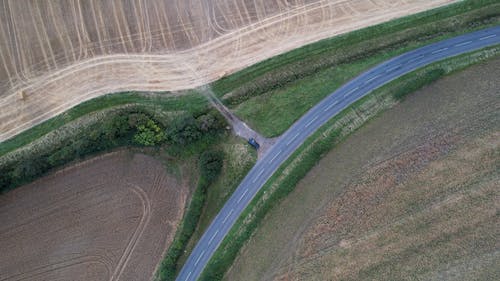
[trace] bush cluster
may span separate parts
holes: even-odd
[[[406,95],[415,91],[437,80],[446,74],[445,70],[441,68],[432,69],[427,71],[423,73],[419,73],[405,83],[403,81],[398,88],[393,91],[393,97],[398,100],[403,99]]]
[[[167,128],[166,135],[167,141],[171,144],[183,146],[196,142],[203,136],[210,133],[218,132],[225,127],[226,124],[224,119],[213,111],[211,111],[197,117],[188,114],[174,120],[171,125]]]
[[[51,145],[49,150],[35,152],[24,155],[16,161],[11,162],[0,167],[1,178],[0,185],[0,191],[5,191],[19,185],[29,182],[38,177],[46,173],[53,168],[57,167],[90,154],[110,149],[118,146],[131,144],[130,140],[133,134],[137,132],[137,127],[129,121],[135,117],[146,120],[151,120],[148,116],[143,113],[133,112],[123,112],[120,114],[114,115],[107,118],[101,123],[95,124],[89,127],[85,132],[70,138],[66,138],[61,141]]]
[[[169,145],[186,145],[198,140],[209,133],[215,135],[225,127],[225,120],[214,111],[203,113],[196,117],[188,114],[173,120],[164,129],[149,113],[136,109],[124,109],[117,114],[109,116],[99,123],[91,126],[84,132],[73,137],[68,137],[57,143],[52,144],[49,150],[30,153],[20,158],[0,166],[0,192],[6,191],[17,186],[27,183],[39,177],[52,169],[88,155],[126,145],[155,146],[165,143]]]
[[[223,164],[223,160],[224,156],[222,151],[207,151],[202,154],[200,158],[199,163],[200,174],[202,178],[209,182],[213,181],[217,178],[221,171]]]

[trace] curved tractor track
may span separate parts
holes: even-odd
[[[382,63],[361,74],[328,96],[311,109],[285,132],[249,172],[204,233],[195,247],[178,276],[176,280],[183,281],[196,280],[202,272],[208,262],[240,215],[257,193],[271,176],[306,139],[329,120],[351,104],[378,88],[399,77],[416,69],[440,60],[494,45],[500,44],[500,26],[492,27],[428,45],[406,53]]]
[[[0,281],[45,280],[150,280],[160,260],[173,238],[178,224],[181,219],[188,194],[188,187],[172,176],[165,173],[163,165],[149,156],[123,152],[114,152],[69,167],[5,194],[0,197],[0,247],[2,251],[1,260]]]
[[[163,1],[68,1],[64,0],[44,1],[18,1],[2,0],[0,4],[0,62],[0,141],[5,140],[82,102],[109,93],[129,90],[150,91],[173,91],[197,87],[260,61],[306,44],[363,27],[455,2],[457,0],[359,0],[355,1],[337,0],[251,1],[213,0],[203,1],[185,0]]]

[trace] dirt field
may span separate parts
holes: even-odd
[[[499,92],[500,58],[445,78],[410,96],[403,102],[370,122],[325,156],[286,199],[272,210],[242,251],[225,279],[234,280],[497,280],[499,275],[500,249],[499,191],[500,129]]]
[[[450,3],[457,0],[362,0],[348,1],[342,0],[246,1],[242,0],[200,1],[182,0],[166,1],[66,1],[18,1],[2,0],[0,4],[0,97],[0,141],[4,140],[58,114],[83,101],[108,93],[126,90],[177,90],[196,87],[260,61],[311,42],[399,17]]]
[[[188,187],[173,177],[166,174],[163,165],[149,156],[124,152],[117,152],[80,163],[0,196],[0,253],[0,280],[10,281],[21,280],[150,280],[154,271],[164,252],[173,238],[178,223],[182,216],[188,191]]]

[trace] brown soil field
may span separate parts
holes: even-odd
[[[500,85],[497,80],[500,73],[500,58],[444,78],[407,97],[404,101],[372,120],[327,154],[307,175],[290,195],[270,211],[250,240],[243,248],[225,279],[232,280],[497,280],[500,275],[500,219],[498,213],[500,206]]]
[[[27,280],[150,280],[158,263],[172,240],[183,213],[189,190],[186,184],[167,174],[162,164],[158,161],[146,155],[122,151],[101,156],[69,167],[0,196],[0,266],[0,281]]]
[[[195,1],[191,0],[155,1],[130,0],[126,1],[82,1],[78,0],[26,1],[1,0],[0,5],[0,83],[0,141],[7,139],[84,101],[108,93],[130,90],[153,91],[166,90],[173,91],[197,87],[255,63],[303,45],[346,32],[458,1],[456,0],[330,0],[259,0],[249,1],[243,0]]]

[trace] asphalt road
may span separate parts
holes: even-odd
[[[199,241],[182,269],[176,280],[183,281],[197,279],[213,254],[233,225],[241,213],[265,183],[284,161],[314,132],[330,119],[352,103],[387,83],[405,74],[421,67],[440,60],[500,43],[500,25],[492,28],[485,29],[428,45],[403,54],[382,63],[361,74],[325,98],[311,109],[287,130],[260,160],[253,167],[218,214]]]

